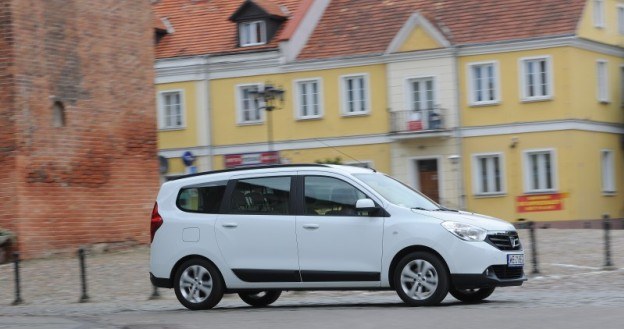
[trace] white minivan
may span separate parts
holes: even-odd
[[[524,253],[514,226],[507,222],[486,216],[444,208],[416,191],[384,174],[371,169],[334,165],[311,164],[307,165],[288,165],[216,171],[185,176],[163,183],[151,216],[151,232],[150,279],[156,287],[173,288],[178,299],[185,307],[193,310],[213,308],[225,293],[237,293],[244,302],[258,308],[275,302],[283,290],[363,290],[394,289],[405,303],[414,306],[439,304],[448,293],[463,302],[477,302],[489,296],[496,287],[521,285],[526,279],[523,271]]]

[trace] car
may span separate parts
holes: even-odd
[[[255,307],[268,306],[278,299],[283,290],[395,290],[405,303],[412,306],[438,305],[449,293],[461,301],[469,303],[479,302],[492,294],[496,287],[518,286],[527,280],[523,270],[524,252],[515,227],[506,221],[472,213],[444,208],[417,191],[383,173],[370,169],[352,166],[317,164],[292,164],[253,168],[233,169],[186,175],[164,183],[158,194],[151,218],[150,275],[151,283],[158,287],[173,288],[180,303],[190,310],[208,309],[217,305],[225,293],[237,293],[244,302]]]

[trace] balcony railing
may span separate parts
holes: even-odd
[[[444,131],[446,130],[445,113],[445,109],[437,108],[432,109],[401,111],[390,111],[390,133],[395,134],[416,133],[427,132]]]

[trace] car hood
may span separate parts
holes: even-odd
[[[500,219],[483,215],[468,212],[442,211],[426,211],[412,210],[415,212],[444,221],[453,221],[476,226],[489,231],[515,231],[515,227],[510,223]]]

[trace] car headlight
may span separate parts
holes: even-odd
[[[444,228],[459,238],[466,241],[483,241],[487,235],[487,231],[481,228],[472,225],[456,222],[450,221],[446,221],[441,224]]]

